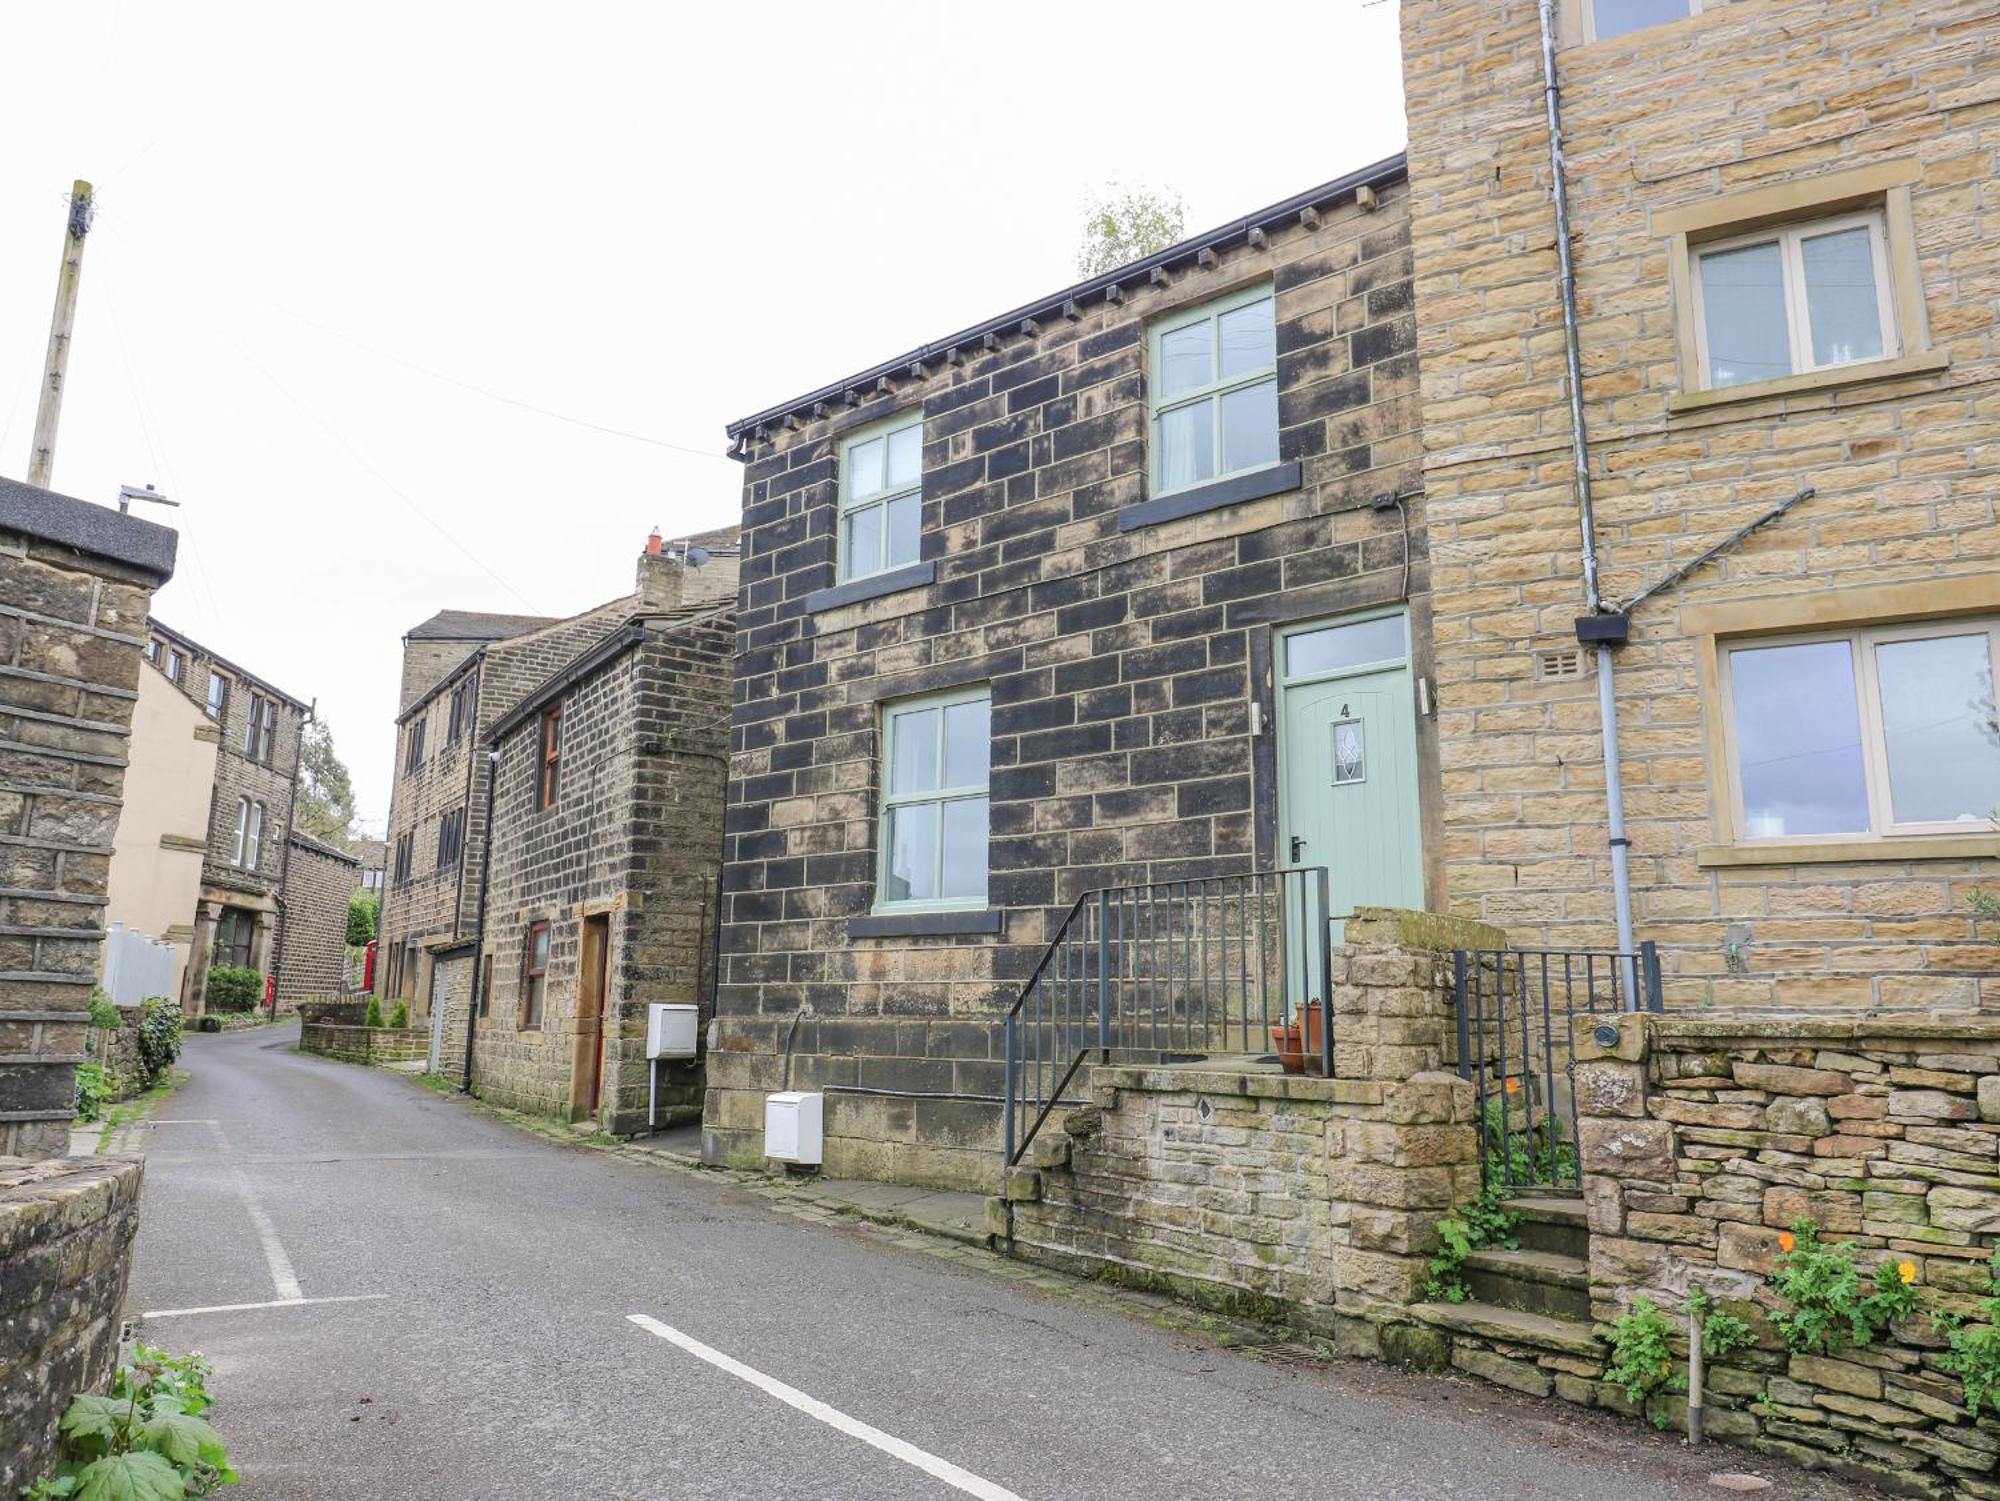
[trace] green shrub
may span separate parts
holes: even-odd
[[[377,893],[358,889],[349,895],[346,922],[346,943],[353,946],[362,946],[376,939],[379,930],[380,898]]]
[[[1803,1218],[1792,1225],[1793,1245],[1779,1256],[1770,1283],[1789,1307],[1774,1314],[1773,1323],[1790,1348],[1801,1353],[1829,1353],[1846,1345],[1867,1346],[1882,1336],[1892,1321],[1916,1313],[1922,1296],[1913,1284],[1916,1269],[1912,1263],[1883,1260],[1868,1283],[1855,1262],[1855,1244],[1850,1241],[1823,1245],[1817,1225]]]
[[[89,1026],[102,1031],[116,1031],[121,1024],[123,1014],[120,1008],[99,991],[93,993],[90,1009]]]
[[[1484,1179],[1487,1189],[1580,1182],[1574,1145],[1564,1139],[1560,1115],[1548,1110],[1536,1121],[1523,1093],[1511,1097],[1504,1110],[1501,1098],[1488,1099],[1484,1113]]]
[[[213,1367],[199,1355],[176,1356],[142,1344],[135,1347],[132,1363],[119,1368],[108,1394],[78,1393],[60,1418],[61,1454],[56,1470],[20,1492],[25,1501],[71,1498],[75,1501],[175,1501],[182,1497],[204,1497],[239,1478],[230,1464],[220,1435],[203,1415],[213,1404],[205,1385]]]
[[[1966,1407],[1976,1420],[1983,1405],[1989,1412],[2000,1411],[2000,1353],[2000,1250],[1995,1251],[1990,1261],[1988,1294],[1979,1302],[1984,1323],[1967,1326],[1961,1316],[1947,1315],[1937,1318],[1938,1331],[1946,1338],[1951,1349],[1937,1361],[1941,1369],[1960,1378]]]
[[[1690,1323],[1690,1335],[1697,1327],[1701,1333],[1704,1356],[1711,1361],[1718,1361],[1739,1350],[1755,1344],[1755,1337],[1748,1324],[1733,1314],[1713,1311],[1712,1301],[1700,1286],[1691,1288],[1686,1308]]]
[[[398,1000],[390,1012],[387,1024],[391,1029],[406,1029],[409,1024],[409,1008],[406,1001]]]
[[[1512,1233],[1519,1218],[1504,1206],[1505,1188],[1489,1185],[1476,1200],[1460,1206],[1437,1222],[1442,1248],[1427,1262],[1426,1299],[1456,1303],[1467,1301],[1469,1294],[1462,1277],[1462,1265],[1471,1252],[1485,1246],[1514,1247],[1517,1243]]]
[[[108,1091],[108,1085],[102,1065],[85,1062],[75,1067],[75,1097],[74,1106],[76,1119],[86,1122],[94,1122],[101,1118]]]
[[[144,1086],[150,1088],[168,1073],[180,1053],[182,1038],[182,1014],[178,1002],[168,997],[150,997],[143,1002],[138,1037],[138,1049],[141,1067],[144,1073]]]
[[[211,968],[208,977],[206,995],[208,1010],[225,1013],[250,1011],[263,1001],[264,976],[252,967],[223,965]]]
[[[1629,1312],[1611,1322],[1609,1340],[1612,1356],[1604,1379],[1622,1388],[1629,1401],[1642,1407],[1658,1392],[1685,1390],[1686,1376],[1678,1371],[1671,1345],[1673,1326],[1651,1301],[1642,1295],[1635,1295]],[[1665,1413],[1654,1414],[1655,1426],[1666,1427]]]
[[[363,1025],[374,1028],[381,1028],[384,1024],[383,1015],[379,998],[371,995],[367,1002]]]

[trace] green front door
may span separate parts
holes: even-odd
[[[1360,906],[1424,907],[1424,891],[1415,740],[1416,711],[1405,613],[1399,609],[1298,628],[1283,634],[1278,643],[1280,742],[1279,859],[1285,865],[1329,868],[1335,942],[1341,935],[1339,918]]]

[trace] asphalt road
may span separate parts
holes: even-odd
[[[155,1113],[131,1298],[148,1340],[213,1358],[221,1425],[252,1498],[913,1498],[1288,1497],[1657,1498],[1714,1495],[1712,1472],[1753,1470],[1777,1480],[1773,1494],[1828,1498],[1862,1494],[1727,1450],[1688,1451],[1631,1425],[1451,1379],[1417,1378],[1362,1362],[1299,1369],[1216,1349],[1087,1297],[1070,1297],[992,1273],[978,1252],[939,1258],[897,1244],[895,1235],[803,1221],[727,1183],[536,1138],[391,1073],[298,1056],[292,1027],[190,1039],[183,1060],[192,1081]]]

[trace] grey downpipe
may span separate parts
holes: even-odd
[[[481,1007],[486,1001],[483,965],[492,841],[494,801],[499,753],[496,745],[487,749],[487,780],[479,889],[468,1011],[463,1079],[460,1092],[469,1094],[472,1088],[473,1062],[477,1023]]]
[[[1588,438],[1582,392],[1581,352],[1556,53],[1553,0],[1539,0],[1539,15],[1546,115],[1564,333],[1574,473],[1582,543],[1582,559],[1588,611],[1594,615],[1605,611],[1599,574]],[[1595,650],[1617,942],[1622,955],[1625,1009],[1639,1009],[1629,869],[1629,847],[1623,799],[1612,647],[1600,642]]]

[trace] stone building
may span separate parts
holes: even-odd
[[[479,947],[470,1088],[484,1099],[625,1134],[701,1117],[702,1071],[695,1061],[660,1063],[655,1077],[645,1053],[648,1002],[693,1003],[707,1016],[713,979],[734,623],[733,600],[672,605],[670,574],[643,608],[520,700],[493,727],[487,742],[496,754],[489,875]]]
[[[281,1009],[295,1008],[302,1000],[340,995],[345,983],[348,899],[360,883],[362,859],[294,828],[288,837],[281,898],[283,919],[279,931],[275,963],[277,1003]]]
[[[116,836],[151,593],[172,574],[177,540],[172,530],[31,485],[0,479],[0,807],[0,1117],[0,1157],[59,1157],[67,1151],[74,1100],[74,1063],[82,1054],[100,948],[113,842]],[[96,1380],[116,1340],[101,1330],[84,1374]],[[126,1203],[137,1194],[137,1169],[119,1173]],[[122,1249],[107,1249],[101,1264],[123,1267]]]
[[[200,894],[191,921],[192,937],[181,997],[186,1013],[198,1016],[206,1010],[207,973],[217,964],[252,968],[270,976],[282,946],[278,938],[303,731],[312,707],[155,618],[149,623],[148,662],[203,712],[221,736],[207,808]],[[279,989],[299,993],[281,979]]]
[[[697,537],[675,550],[650,550],[639,557],[634,591],[570,618],[552,619],[443,610],[404,637],[403,709],[398,720],[397,759],[386,840],[387,860],[376,971],[376,994],[408,1002],[413,1025],[431,1025],[439,1008],[457,1006],[457,1019],[445,1018],[438,1027],[440,1063],[462,1081],[465,1044],[464,1006],[469,1003],[487,843],[490,765],[486,752],[493,729],[522,699],[640,614],[732,599],[736,589],[735,529]],[[701,547],[704,561],[690,569],[683,560],[687,547]]]
[[[953,1185],[989,1184],[1000,1169],[1000,1019],[1078,895],[1097,888],[1174,883],[1303,863],[1332,866],[1334,913],[1368,902],[1416,908],[1444,901],[1444,848],[1424,786],[1438,775],[1428,692],[1432,651],[1406,174],[1401,157],[1361,169],[1122,268],[779,404],[729,427],[745,469],[744,544],[717,1048],[710,1058],[705,1153],[719,1162],[759,1161],[764,1094],[784,1084],[826,1089],[827,1171]]]
[[[1530,942],[1607,945],[1616,929],[1596,650],[1579,639],[1577,617],[1599,615],[1585,634],[1630,638],[1609,651],[1636,936],[1663,945],[1670,1001],[1834,1007],[1990,1001],[2000,953],[1981,937],[1967,901],[2000,854],[1992,815],[2000,782],[1992,678],[2000,621],[2000,530],[1992,458],[2000,431],[1995,120],[2000,118],[2000,22],[1980,0],[1562,0],[1555,42],[1600,611],[1585,576],[1536,0],[1407,0],[1402,15],[1442,777],[1440,809],[1448,900]],[[1677,582],[1671,576],[1720,544],[1724,550]]]

